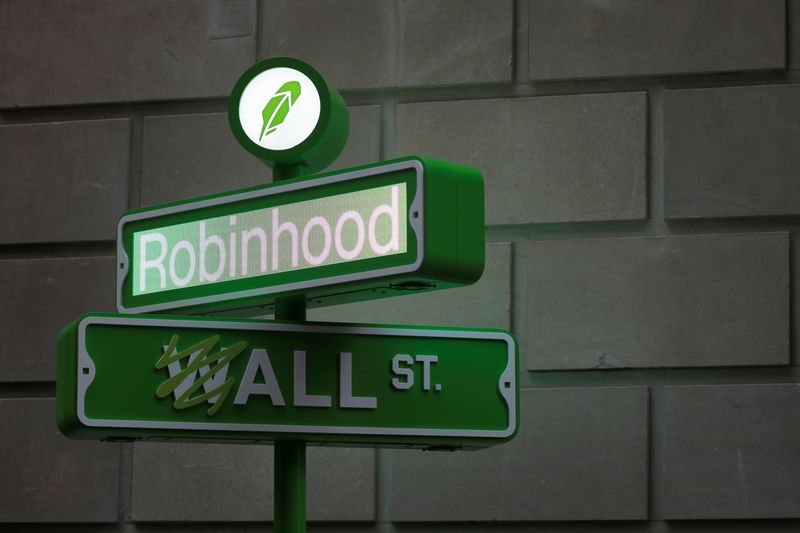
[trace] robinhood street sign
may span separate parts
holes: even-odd
[[[273,169],[273,184],[130,211],[120,219],[117,230],[117,308],[121,315],[87,314],[63,329],[58,339],[56,409],[59,428],[69,437],[106,440],[121,439],[275,443],[275,532],[305,532],[306,443],[415,447],[429,449],[476,449],[511,440],[518,430],[518,352],[513,336],[502,330],[305,323],[306,308],[461,286],[478,281],[484,269],[484,178],[477,169],[415,156],[311,176],[333,162],[346,144],[349,128],[348,110],[341,96],[309,65],[291,58],[271,58],[248,69],[234,86],[228,106],[229,125],[239,144]],[[274,310],[276,321],[171,315],[175,313],[262,316]],[[171,313],[162,317],[135,313]]]
[[[266,315],[277,295],[304,294],[310,307],[397,295],[409,290],[434,290],[472,283],[481,276],[484,264],[483,180],[479,170],[423,158],[407,158],[343,171],[281,181],[271,185],[133,211],[120,218],[117,240],[117,309],[122,313],[178,311],[201,312],[233,311],[239,314]],[[276,119],[269,119],[263,125],[265,137]]]
[[[511,439],[518,425],[517,351],[514,339],[504,331],[386,326],[299,324],[225,319],[94,314],[84,316],[65,329],[59,337],[57,405],[59,426],[66,435],[82,438],[187,439],[252,442],[271,441],[289,436],[315,443],[338,442],[361,444],[408,445],[429,448],[479,448]]]

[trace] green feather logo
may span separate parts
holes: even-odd
[[[276,93],[272,96],[262,112],[263,125],[260,133],[259,142],[265,136],[275,131],[284,121],[289,112],[301,94],[301,87],[299,82],[295,81],[289,81],[281,86]]]

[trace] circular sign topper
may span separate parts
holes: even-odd
[[[248,69],[236,83],[229,101],[228,116],[231,129],[238,142],[248,151],[272,167],[303,165],[308,173],[320,170],[332,163],[341,152],[347,140],[349,123],[346,105],[338,92],[327,84],[319,73],[308,64],[292,58],[276,57],[261,62]]]

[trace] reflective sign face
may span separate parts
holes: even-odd
[[[310,178],[283,181],[273,185],[127,213],[120,221],[118,231],[118,311],[123,312],[187,311],[192,312],[234,311],[240,314],[264,315],[269,312],[276,296],[302,293],[312,307],[406,293],[409,289],[430,290],[471,283],[481,276],[484,261],[483,184],[479,171],[456,165],[413,158]]]
[[[510,439],[517,430],[517,350],[513,338],[504,331],[323,324],[286,324],[204,318],[154,318],[149,316],[89,315],[68,326],[58,339],[58,424],[66,435],[88,438],[151,438],[233,440],[264,443],[290,434],[314,443],[336,442],[434,447],[483,447]]]

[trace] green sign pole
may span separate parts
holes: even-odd
[[[288,180],[325,167],[337,157],[345,145],[349,128],[349,117],[344,102],[336,90],[328,86],[316,70],[301,62],[288,58],[278,58],[259,63],[247,71],[236,84],[230,101],[229,116],[231,128],[236,138],[245,149],[273,168],[273,181]],[[302,440],[279,440],[274,441],[274,528],[277,533],[304,533],[306,528],[306,443]],[[302,294],[275,298],[274,315],[276,320],[304,322],[306,318],[306,299]],[[264,107],[264,95],[272,93],[273,88],[274,92]]]
[[[274,451],[275,471],[274,480],[274,529],[276,533],[304,533],[306,529],[306,497],[307,493],[306,478],[306,446],[304,441],[279,440],[275,442]]]
[[[274,528],[276,533],[306,533],[306,524],[307,479],[306,474],[306,442],[301,440],[282,440],[276,440],[274,447]],[[302,295],[276,299],[275,312],[275,320],[306,321],[306,300]],[[272,178],[276,181],[302,176],[302,166],[275,167]]]

